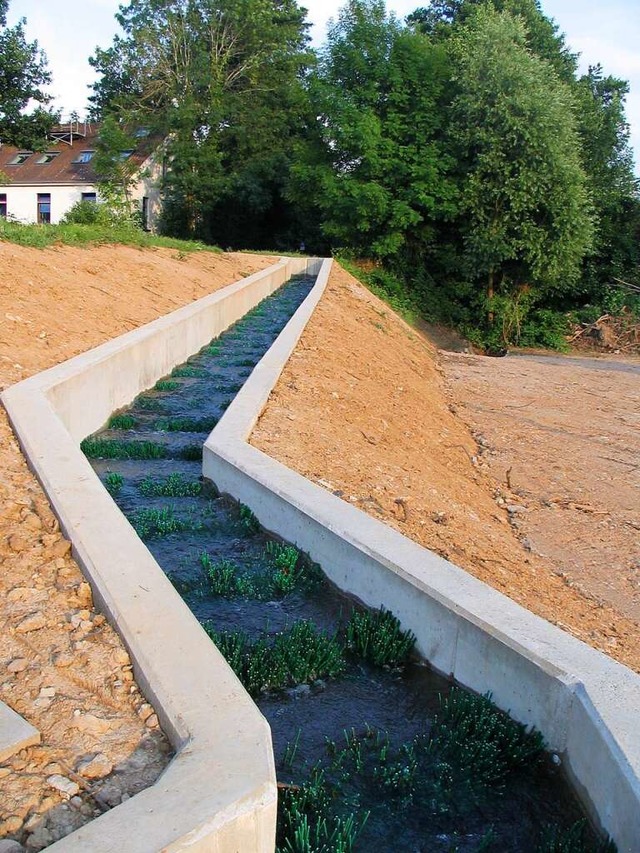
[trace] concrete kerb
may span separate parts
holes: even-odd
[[[155,785],[48,848],[57,853],[104,852],[120,849],[133,853],[157,851],[197,851],[270,853],[274,850],[277,791],[269,726],[100,482],[79,448],[79,441],[103,425],[110,415],[205,345],[295,273],[316,273],[319,263],[305,259],[283,259],[271,267],[128,334],[7,389],[1,398],[28,461],[43,486],[100,605],[118,630],[131,655],[137,681],[154,704],[177,755]]]
[[[374,608],[383,605],[394,611],[405,626],[415,631],[419,650],[437,670],[453,677],[461,684],[480,693],[491,692],[495,702],[519,720],[542,730],[550,748],[562,754],[563,762],[596,823],[609,833],[622,852],[638,853],[640,834],[640,676],[533,614],[470,575],[302,477],[248,444],[250,433],[321,295],[330,269],[326,262],[313,290],[246,383],[204,445],[203,473],[225,492],[249,505],[265,527],[306,550],[338,586]]]

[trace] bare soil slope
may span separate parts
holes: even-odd
[[[638,509],[629,490],[617,488],[620,472],[619,461],[592,463],[589,439],[610,450],[600,455],[617,457],[623,444],[631,455],[619,456],[625,464],[639,457],[637,424],[638,376],[608,372],[595,390],[576,364],[559,367],[561,384],[574,390],[569,400],[554,390],[547,365],[460,355],[446,357],[444,371],[437,350],[336,265],[324,297],[285,370],[251,439],[257,447],[462,567],[536,613],[640,672],[640,614],[636,606],[627,606],[619,592],[630,596],[638,574],[630,565]],[[576,583],[577,563],[569,571],[559,553],[588,556],[590,583]],[[553,407],[562,411],[572,428],[554,426]],[[526,419],[541,419],[542,428],[525,431]],[[624,567],[626,581],[621,581],[612,553]],[[553,467],[557,480],[551,487],[547,476]],[[605,497],[602,481],[611,479]]]
[[[114,631],[92,607],[91,591],[72,558],[43,493],[26,464],[2,410],[0,424],[0,698],[42,731],[42,745],[23,751],[0,766],[0,837],[14,838],[36,851],[154,781],[168,761],[169,746],[158,728],[158,720],[133,681],[129,658]],[[248,255],[197,253],[183,256],[172,250],[145,250],[123,247],[28,249],[0,242],[0,387],[6,386],[152,320],[274,262],[272,258]]]

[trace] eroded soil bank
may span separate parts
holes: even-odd
[[[570,362],[555,366],[511,358],[495,359],[455,354],[441,359],[432,346],[336,265],[325,295],[280,380],[253,435],[252,444],[465,569],[534,612],[640,672],[640,618],[637,585],[638,502],[632,500],[640,448],[637,424],[639,381],[634,373],[608,371],[599,373]],[[593,447],[601,448],[600,458],[595,464]],[[564,416],[564,428],[553,419]]]
[[[114,631],[93,608],[90,589],[72,558],[40,487],[28,469],[3,411],[0,415],[0,603],[3,615],[0,636],[0,697],[42,732],[42,745],[25,750],[0,766],[0,837],[19,839],[30,850],[38,850],[154,781],[169,759],[169,745],[158,729],[157,718],[134,683],[129,658]],[[134,328],[270,264],[274,259],[259,256],[200,253],[180,257],[176,251],[120,247],[31,249],[0,243],[0,386],[4,387]]]

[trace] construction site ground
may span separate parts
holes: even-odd
[[[421,333],[409,327],[337,265],[327,290],[251,438],[257,446],[314,481],[456,563],[521,604],[640,672],[640,517],[638,495],[640,460],[640,363],[630,358],[613,362],[517,357],[491,359],[466,353],[440,352]],[[41,731],[43,744],[23,750],[0,766],[0,838],[14,838],[36,851],[155,780],[171,755],[152,709],[136,687],[128,658],[114,631],[93,608],[90,589],[82,577],[39,486],[29,470],[3,413],[0,417],[0,698]],[[149,321],[271,263],[273,257],[119,247],[28,249],[0,242],[0,386],[6,386]]]

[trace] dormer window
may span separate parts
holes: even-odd
[[[59,155],[60,151],[54,151],[52,152],[47,152],[42,155],[37,161],[38,164],[49,164]]]
[[[72,162],[75,164],[87,163],[90,162],[94,155],[95,151],[93,150],[84,150],[79,152],[76,158]]]
[[[20,152],[10,161],[9,161],[7,165],[21,165],[30,157],[32,152]]]

